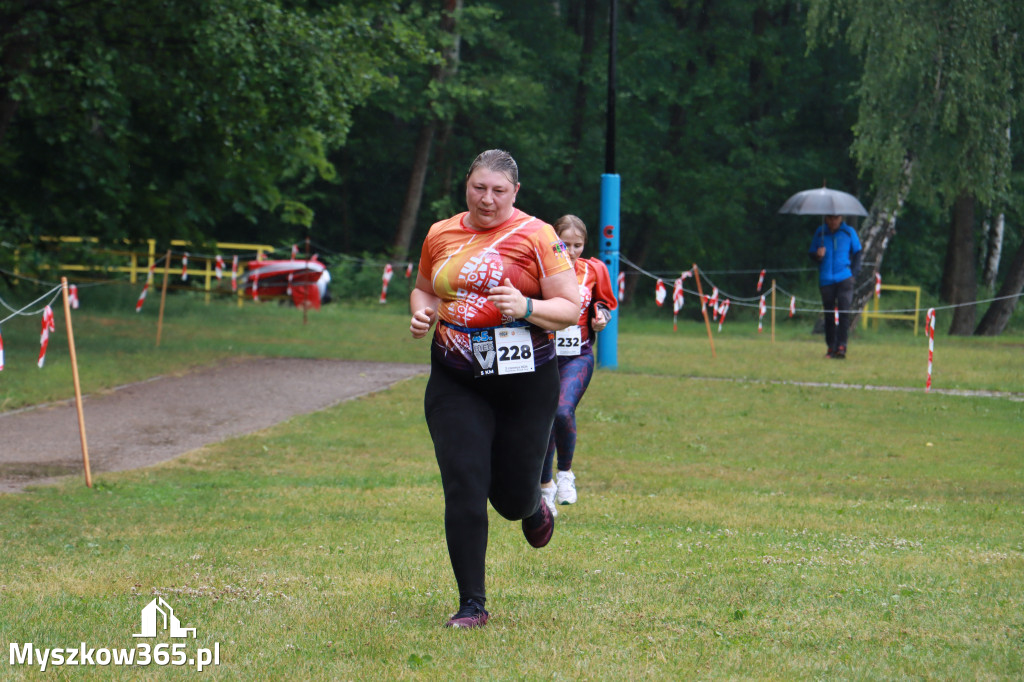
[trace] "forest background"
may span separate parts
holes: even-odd
[[[414,261],[430,223],[464,209],[462,178],[471,159],[484,148],[507,148],[521,165],[520,207],[548,221],[575,212],[597,233],[601,174],[606,171],[610,0],[337,2],[330,0],[136,0],[0,0],[0,254],[1,288],[10,287],[15,247],[23,273],[55,257],[44,238],[59,235],[95,236],[108,245],[154,238],[163,246],[173,239],[291,244],[309,239],[323,253]],[[1019,115],[1024,59],[1019,45],[1024,5],[1014,0],[620,0],[616,13],[616,172],[622,177],[622,254],[647,271],[673,278],[690,265],[743,276],[748,290],[759,269],[790,273],[813,289],[814,274],[805,252],[818,219],[776,213],[791,193],[824,185],[859,195],[871,214],[855,223],[867,252],[859,292],[878,270],[887,283],[915,283],[954,306],[950,333],[998,334],[1006,327],[1024,282],[1020,138],[1012,133]]]

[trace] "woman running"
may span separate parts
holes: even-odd
[[[520,186],[517,165],[509,153],[492,149],[477,156],[465,178],[467,211],[432,225],[423,245],[416,286],[410,297],[412,337],[423,338],[437,320],[431,347],[431,371],[425,393],[425,414],[440,471],[444,493],[446,541],[460,596],[459,610],[445,623],[448,627],[473,628],[486,624],[485,561],[488,532],[488,501],[503,518],[522,521],[522,530],[531,547],[544,547],[555,529],[552,512],[541,500],[539,481],[559,392],[558,371],[551,331],[575,322],[579,309],[579,294],[566,250],[550,225],[513,207]]]
[[[592,378],[595,364],[592,348],[593,333],[603,330],[611,318],[611,311],[617,307],[617,301],[613,292],[608,271],[603,262],[594,258],[580,258],[587,241],[587,230],[581,219],[574,215],[565,215],[554,222],[554,229],[561,238],[573,263],[581,297],[580,314],[574,325],[556,333],[556,348],[560,378],[560,397],[542,474],[542,496],[554,515],[558,515],[556,504],[574,504],[578,499],[572,467],[577,437],[575,412]],[[553,481],[552,470],[557,449],[557,475]]]

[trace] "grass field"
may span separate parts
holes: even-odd
[[[99,475],[92,491],[77,481],[0,497],[0,645],[31,642],[37,647],[135,648],[141,608],[159,595],[198,636],[186,648],[219,646],[220,663],[202,673],[217,679],[415,680],[682,679],[1020,679],[1024,646],[1024,403],[1004,398],[924,394],[927,341],[900,329],[855,335],[847,362],[822,360],[823,343],[809,334],[809,321],[779,325],[775,344],[753,324],[725,325],[712,360],[703,326],[687,322],[674,335],[670,322],[626,319],[622,320],[618,371],[599,371],[578,413],[581,438],[575,466],[581,501],[562,510],[551,546],[537,551],[525,544],[518,526],[492,514],[488,569],[490,624],[480,631],[452,632],[440,627],[458,601],[443,539],[441,485],[422,414],[423,378],[141,471]],[[286,355],[425,362],[427,345],[409,340],[401,307],[329,306],[303,326],[300,312],[275,307],[203,307],[172,300],[160,350],[153,349],[153,314],[80,314],[74,326],[86,392],[238,355]],[[1024,338],[956,339],[939,335],[935,352],[935,387],[1024,393]],[[35,369],[38,320],[26,333],[4,326],[8,368],[0,377],[5,409],[70,396],[65,340],[58,328],[45,370]],[[127,679],[195,676],[188,666],[58,668],[61,677]],[[0,678],[43,677],[4,658]],[[811,383],[914,388],[895,392],[819,386]]]

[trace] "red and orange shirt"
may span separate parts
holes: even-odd
[[[460,368],[470,367],[472,355],[469,333],[461,330],[497,327],[513,322],[513,318],[502,315],[487,297],[492,288],[504,283],[506,278],[527,297],[541,297],[540,280],[570,269],[571,265],[563,244],[550,225],[517,209],[508,221],[490,230],[474,230],[464,224],[465,212],[434,224],[430,229],[422,248],[419,271],[431,284],[440,301],[433,343],[445,363]],[[535,362],[539,365],[555,356],[548,331],[531,325],[530,329],[534,347]]]
[[[617,301],[611,285],[610,276],[606,266],[602,261],[596,258],[578,258],[575,263],[575,272],[579,288],[581,303],[581,310],[578,324],[581,330],[583,353],[587,352],[592,344],[591,339],[593,335],[590,322],[594,314],[593,306],[597,303],[601,303],[610,311],[617,307]]]

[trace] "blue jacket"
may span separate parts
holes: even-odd
[[[838,283],[856,275],[859,268],[862,248],[856,231],[843,221],[836,233],[831,233],[825,224],[820,225],[814,235],[809,251],[813,255],[819,247],[825,246],[826,252],[824,258],[819,264],[819,286],[825,286]]]

